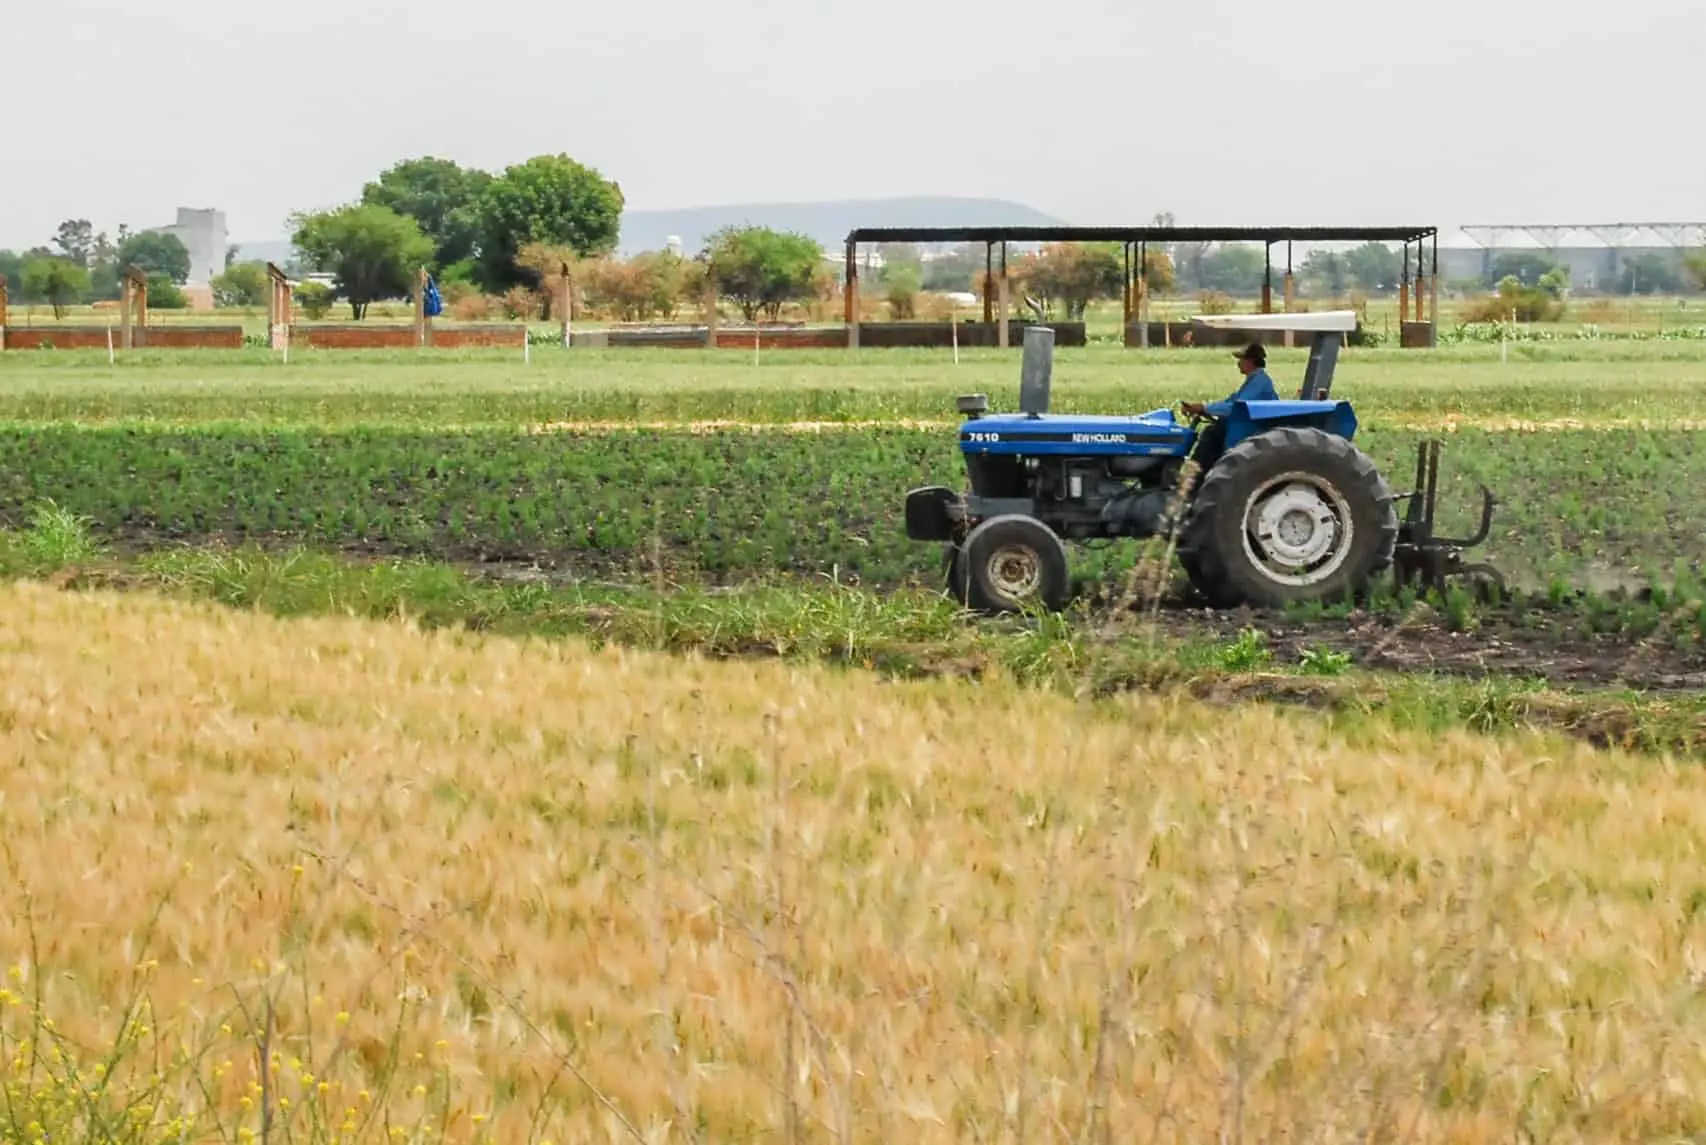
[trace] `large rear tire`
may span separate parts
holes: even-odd
[[[1237,603],[1224,584],[1212,580],[1205,574],[1195,553],[1185,548],[1181,544],[1177,552],[1178,557],[1191,587],[1210,608],[1228,608]]]
[[[1047,525],[1027,515],[1010,514],[993,517],[976,526],[967,536],[950,568],[953,595],[962,605],[990,615],[1039,607],[1051,612],[1064,608],[1070,587],[1068,561],[1063,542]]]
[[[1181,539],[1180,549],[1195,580],[1211,600],[1271,608],[1297,603],[1346,601],[1366,590],[1369,580],[1390,567],[1399,529],[1393,494],[1369,457],[1345,438],[1313,428],[1281,427],[1250,437],[1225,452],[1203,479]]]

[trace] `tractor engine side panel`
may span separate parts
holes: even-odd
[[[964,458],[970,491],[979,497],[1001,499],[1025,498],[1030,496],[1030,482],[1024,457],[1012,454],[966,453]]]
[[[1038,457],[1027,464],[1029,511],[1065,538],[1082,539],[1149,536],[1156,532],[1172,495],[1179,464],[1175,459],[1152,457],[1088,457]],[[996,505],[985,501],[980,516],[995,511],[1015,512],[1014,504]]]

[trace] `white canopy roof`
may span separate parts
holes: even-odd
[[[1354,332],[1357,327],[1357,313],[1353,309],[1313,313],[1223,314],[1194,316],[1191,321],[1215,328],[1260,331],[1332,332]]]

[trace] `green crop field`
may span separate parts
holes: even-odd
[[[1016,356],[992,351],[964,355],[958,367],[942,352],[774,353],[757,362],[742,353],[555,351],[524,365],[509,355],[475,352],[458,358],[323,354],[282,366],[264,354],[150,356],[109,368],[102,355],[13,355],[0,364],[0,518],[16,525],[33,504],[50,499],[125,541],[257,539],[477,560],[529,561],[610,571],[652,559],[660,544],[671,566],[723,579],[777,572],[848,575],[883,586],[931,572],[939,554],[906,541],[897,514],[907,487],[958,478],[951,403],[958,392],[986,391],[998,407],[1016,401]],[[1336,392],[1358,403],[1364,445],[1401,488],[1423,437],[1445,436],[1443,528],[1468,532],[1482,483],[1502,499],[1489,555],[1521,583],[1637,583],[1668,578],[1698,556],[1706,509],[1693,490],[1706,450],[1706,348],[1681,342],[1524,347],[1507,363],[1486,347],[1430,352],[1383,350],[1347,354]],[[1180,398],[1219,396],[1235,376],[1225,351],[1062,350],[1056,362],[1056,408],[1100,412],[1161,408]],[[1275,352],[1272,370],[1285,387],[1301,373],[1303,350]],[[1096,555],[1099,571],[1130,556],[1118,551]]]
[[[287,365],[266,351],[137,353],[110,365],[104,353],[18,353],[0,357],[0,525],[21,536],[49,505],[122,561],[193,549],[280,555],[304,548],[354,561],[431,560],[472,576],[559,586],[638,586],[682,594],[834,585],[872,598],[927,601],[940,585],[941,552],[905,539],[901,500],[912,485],[960,482],[952,401],[958,393],[985,391],[997,409],[1017,401],[1018,354],[989,351],[832,352],[567,351],[539,346],[526,362],[504,351],[300,353]],[[1500,498],[1492,538],[1475,555],[1495,562],[1519,593],[1543,601],[1636,596],[1641,603],[1591,604],[1592,617],[1552,623],[1514,670],[1556,679],[1584,656],[1598,666],[1579,674],[1597,684],[1624,682],[1633,646],[1601,647],[1608,630],[1632,640],[1668,632],[1660,681],[1693,680],[1704,620],[1688,609],[1700,582],[1706,507],[1695,491],[1706,460],[1706,341],[1682,339],[1346,351],[1334,392],[1357,403],[1360,441],[1400,491],[1410,486],[1417,443],[1443,438],[1441,530],[1472,533],[1483,483]],[[1228,393],[1237,377],[1228,350],[1133,351],[1095,346],[1056,354],[1055,408],[1091,412],[1139,411]],[[1075,572],[1091,601],[1115,591],[1145,552],[1129,543],[1074,551]],[[1460,641],[1477,629],[1492,646],[1539,639],[1527,629],[1444,602]],[[1306,355],[1302,349],[1275,351],[1269,367],[1283,391],[1296,386]],[[1338,640],[1350,620],[1317,619],[1310,639]],[[1436,661],[1464,667],[1461,645],[1441,645]],[[1206,630],[1228,636],[1224,617]]]

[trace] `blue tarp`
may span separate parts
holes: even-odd
[[[423,295],[423,305],[425,316],[432,317],[441,314],[443,309],[442,299],[438,288],[434,279],[429,276],[426,283]]]

